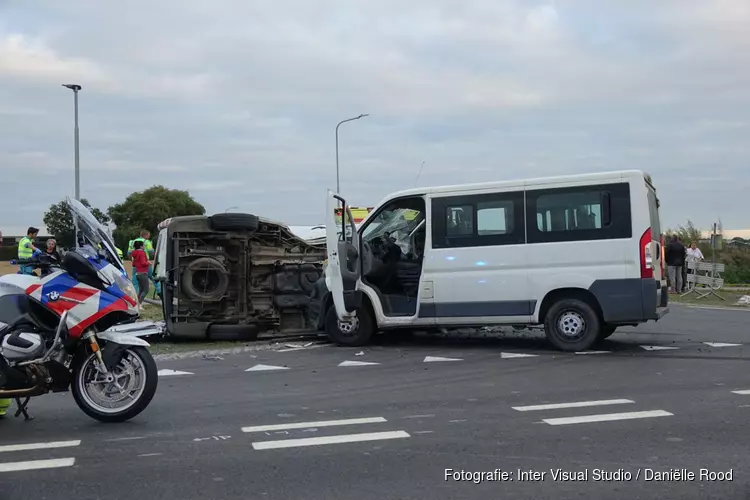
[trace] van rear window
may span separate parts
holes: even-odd
[[[653,189],[648,186],[647,185],[650,222],[652,233],[652,240],[659,241],[661,236],[661,232],[659,210],[659,202]]]

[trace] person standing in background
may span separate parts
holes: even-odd
[[[150,264],[149,259],[146,253],[143,249],[144,246],[143,241],[134,241],[134,249],[131,255],[131,259],[133,267],[139,287],[138,294],[139,308],[140,308],[149,290],[149,274]]]
[[[685,247],[679,240],[678,236],[674,235],[667,247],[665,253],[665,258],[668,269],[668,274],[670,282],[670,292],[679,294],[682,290],[682,269],[685,265],[686,251]]]
[[[129,243],[128,254],[130,256],[134,250],[136,242],[143,242],[142,248],[146,253],[146,254],[149,259],[153,258],[154,249],[152,244],[150,240],[150,232],[145,229],[140,232],[140,237],[130,241]],[[136,271],[133,266],[132,275],[132,280],[137,292],[139,291],[139,284],[136,275]],[[152,274],[152,270],[149,270],[149,277]]]
[[[27,231],[27,235],[20,240],[18,246],[18,259],[31,259],[36,252],[40,252],[34,244],[34,241],[38,235],[39,229],[30,226]],[[22,265],[20,267],[21,274],[36,275],[34,271],[34,266]]]
[[[55,239],[51,238],[47,240],[45,249],[43,254],[48,256],[54,263],[59,264],[61,263],[61,258],[59,253],[57,249],[57,244]],[[42,276],[44,276],[53,273],[52,269],[48,268],[42,268]]]

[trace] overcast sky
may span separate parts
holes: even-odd
[[[44,209],[73,192],[73,95],[61,83],[82,84],[80,99],[82,196],[103,209],[155,183],[187,190],[212,213],[232,208],[300,225],[324,223],[325,189],[335,187],[335,128],[337,121],[366,112],[371,116],[340,126],[341,191],[353,205],[371,205],[390,192],[414,186],[421,163],[425,161],[419,185],[436,185],[634,168],[651,172],[662,199],[662,223],[669,228],[690,219],[704,228],[720,216],[726,229],[750,228],[746,199],[750,190],[750,2],[746,0],[559,0],[555,1],[461,0],[276,0],[175,0],[118,2],[0,0],[0,229],[40,224]]]

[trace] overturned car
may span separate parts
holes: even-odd
[[[222,340],[252,340],[263,332],[283,332],[308,331],[312,329],[307,323],[307,309],[313,284],[321,277],[326,255],[325,242],[310,242],[297,236],[284,224],[249,214],[224,213],[211,216],[187,216],[168,219],[159,225],[159,234],[155,251],[154,277],[161,285],[162,304],[167,335],[178,338]]]

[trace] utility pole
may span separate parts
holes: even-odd
[[[74,94],[74,148],[75,190],[75,194],[74,196],[77,201],[80,201],[80,168],[79,145],[78,102],[78,93],[82,88],[82,86],[75,84],[63,84],[62,86],[72,90]],[[73,218],[75,229],[75,247],[79,248],[79,240],[77,220],[74,214]]]
[[[340,185],[339,164],[338,131],[340,125],[347,122],[357,120],[370,115],[368,114],[361,114],[358,116],[354,117],[343,120],[337,124],[335,131],[336,141],[336,192],[340,195]]]

